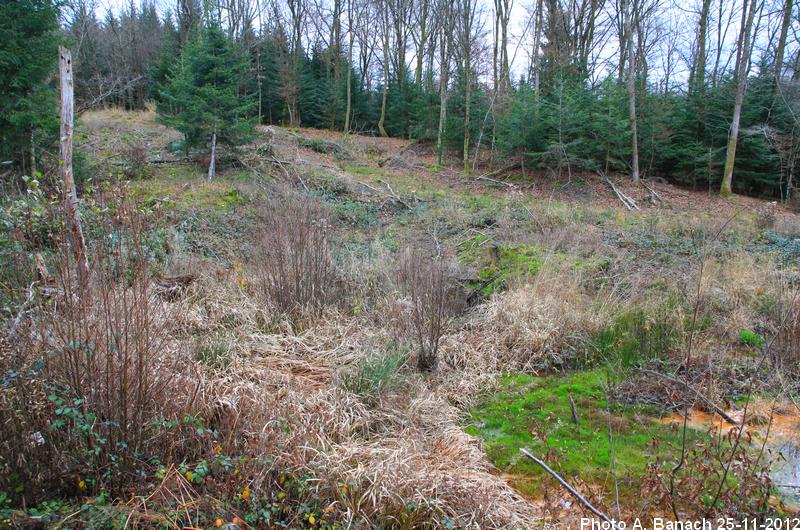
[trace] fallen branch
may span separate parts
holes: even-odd
[[[506,186],[510,188],[514,188],[518,187],[515,184],[494,179],[489,177],[483,176],[479,176],[474,179],[477,180],[487,181],[496,184]]]
[[[490,177],[493,177],[499,174],[516,168],[521,167],[521,160],[516,162],[476,177],[476,180],[491,180]]]
[[[681,385],[692,392],[710,407],[727,422],[734,425],[739,423],[729,415],[726,412],[698,390],[692,386],[687,382],[662,373],[646,369],[641,369],[640,367],[639,371],[660,377],[667,380]]]
[[[520,448],[521,453],[536,463],[552,476],[566,489],[582,504],[595,515],[611,525],[612,530],[617,530],[618,528],[615,522],[602,512],[596,508],[576,490],[561,477],[545,463],[541,460],[534,456],[524,448]]]
[[[621,202],[625,205],[627,209],[632,210],[638,210],[640,209],[634,200],[626,195],[620,190],[616,187],[614,183],[602,172],[597,172],[610,186]]]
[[[660,196],[654,189],[649,186],[642,180],[640,182],[645,189],[650,193],[652,202],[655,202],[656,200],[662,204],[667,204],[667,201]]]
[[[362,181],[357,181],[359,184],[363,186],[380,194],[382,192],[376,188]]]
[[[387,188],[391,196],[394,200],[408,209],[411,209],[411,207],[397,195],[388,182],[387,182],[383,180],[379,180],[379,182],[382,182]]]

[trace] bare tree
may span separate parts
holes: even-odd
[[[412,27],[411,36],[416,48],[416,57],[415,82],[418,87],[422,87],[423,65],[427,47],[428,47],[431,33],[431,25],[429,21],[431,13],[431,0],[420,0],[418,5],[413,14],[414,18]]]
[[[753,29],[756,13],[761,11],[763,4],[763,0],[750,0],[743,5],[740,30],[737,47],[736,68],[736,91],[734,108],[726,154],[726,161],[720,194],[725,197],[732,195],[732,183],[742,106],[746,89],[747,79],[751,62],[751,49],[756,32]]]
[[[383,41],[383,86],[380,115],[378,126],[381,136],[389,136],[384,127],[385,121],[389,82],[390,69],[390,60],[391,28],[389,0],[379,0],[378,8],[382,23],[381,28],[381,33]]]
[[[635,43],[638,25],[634,21],[637,12],[636,5],[632,6],[629,4],[634,3],[638,0],[623,0],[623,12],[626,41],[628,69],[626,85],[628,97],[628,104],[631,135],[631,150],[632,154],[631,171],[631,177],[634,182],[638,182],[640,178],[639,172],[638,127],[636,111],[636,56],[634,47]]]
[[[473,78],[473,48],[476,42],[479,29],[478,24],[477,0],[457,0],[455,3],[457,24],[456,29],[456,49],[460,61],[465,93],[463,146],[463,165],[465,173],[469,173],[470,126],[471,105]]]
[[[437,10],[439,36],[440,66],[440,79],[439,90],[440,106],[437,136],[437,151],[438,163],[441,167],[443,163],[443,137],[447,112],[448,90],[452,44],[452,38],[453,26],[452,11],[450,0],[439,0]]]

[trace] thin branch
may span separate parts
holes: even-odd
[[[524,448],[520,448],[521,453],[536,463],[552,476],[571,494],[584,506],[595,515],[611,525],[612,530],[618,530],[616,523],[605,514],[596,508],[584,497],[544,462],[538,458],[534,456]]]

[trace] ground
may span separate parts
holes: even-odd
[[[347,513],[341,520],[370,527],[382,519],[427,515],[435,526],[475,525],[518,528],[573,522],[581,515],[572,498],[548,475],[518,452],[521,447],[533,451],[610,514],[664,513],[662,491],[652,479],[673,466],[682,451],[683,429],[670,421],[689,405],[700,415],[708,406],[684,388],[647,372],[677,373],[723,409],[742,410],[752,374],[758,390],[756,410],[769,422],[777,407],[792,426],[794,385],[759,363],[766,341],[779,337],[767,361],[791,374],[798,362],[783,317],[794,292],[800,216],[780,205],[745,196],[724,200],[706,190],[690,190],[653,180],[639,187],[620,174],[611,178],[640,208],[626,208],[607,182],[591,174],[555,179],[540,171],[497,172],[489,163],[467,176],[456,161],[439,167],[431,144],[304,129],[259,127],[254,143],[223,153],[220,174],[208,183],[203,165],[171,147],[181,136],[157,123],[153,113],[106,110],[83,114],[78,129],[79,144],[98,178],[97,189],[111,181],[152,215],[161,257],[153,262],[159,277],[193,276],[191,295],[176,302],[175,336],[193,355],[215,397],[233,402],[253,433],[285,420],[303,432],[290,440],[292,465],[315,475],[321,507],[309,508],[302,525],[321,528],[326,514]],[[316,318],[287,324],[260,295],[259,231],[271,199],[286,189],[315,197],[332,215],[334,252],[348,297]],[[437,369],[423,374],[413,368],[417,345],[401,324],[403,307],[389,279],[399,255],[409,248],[422,248],[446,263],[465,303],[442,337]],[[708,423],[689,423],[688,446],[713,445]],[[245,509],[241,503],[217,510],[224,521]],[[652,505],[641,507],[644,492],[652,493]],[[194,461],[180,473],[198,469]],[[772,507],[784,510],[776,496]]]

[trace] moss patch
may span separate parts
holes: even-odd
[[[486,236],[480,235],[462,244],[460,256],[462,262],[469,264],[479,264],[480,268],[477,281],[471,283],[468,287],[472,289],[480,289],[484,296],[489,296],[494,292],[502,289],[511,279],[528,277],[536,275],[540,269],[543,262],[541,250],[537,246],[527,245],[515,245],[511,246],[493,245],[488,245]]]
[[[184,211],[202,209],[226,211],[244,202],[246,198],[240,191],[221,179],[210,182],[201,177],[193,168],[186,166],[180,166],[175,168],[171,168],[167,175],[157,179],[144,180],[131,183],[130,186],[133,197],[140,200],[148,207],[159,205],[163,208],[173,210]]]
[[[643,415],[650,412],[643,408],[612,406],[610,416],[607,412],[604,372],[597,370],[575,373],[564,376],[536,377],[523,374],[507,374],[501,381],[500,389],[471,410],[472,424],[467,427],[467,432],[484,440],[487,454],[500,469],[512,475],[515,486],[527,495],[539,495],[550,478],[536,464],[520,455],[519,448],[526,448],[544,460],[567,479],[578,478],[584,481],[609,485],[616,474],[623,495],[633,496],[648,465],[658,456],[668,459],[679,454],[680,432]],[[572,420],[569,394],[576,403],[580,424],[576,425]],[[608,433],[610,424],[613,432],[614,466],[611,465],[611,450]],[[698,431],[691,431],[692,440],[702,436]],[[655,438],[660,442],[657,446],[652,443]]]

